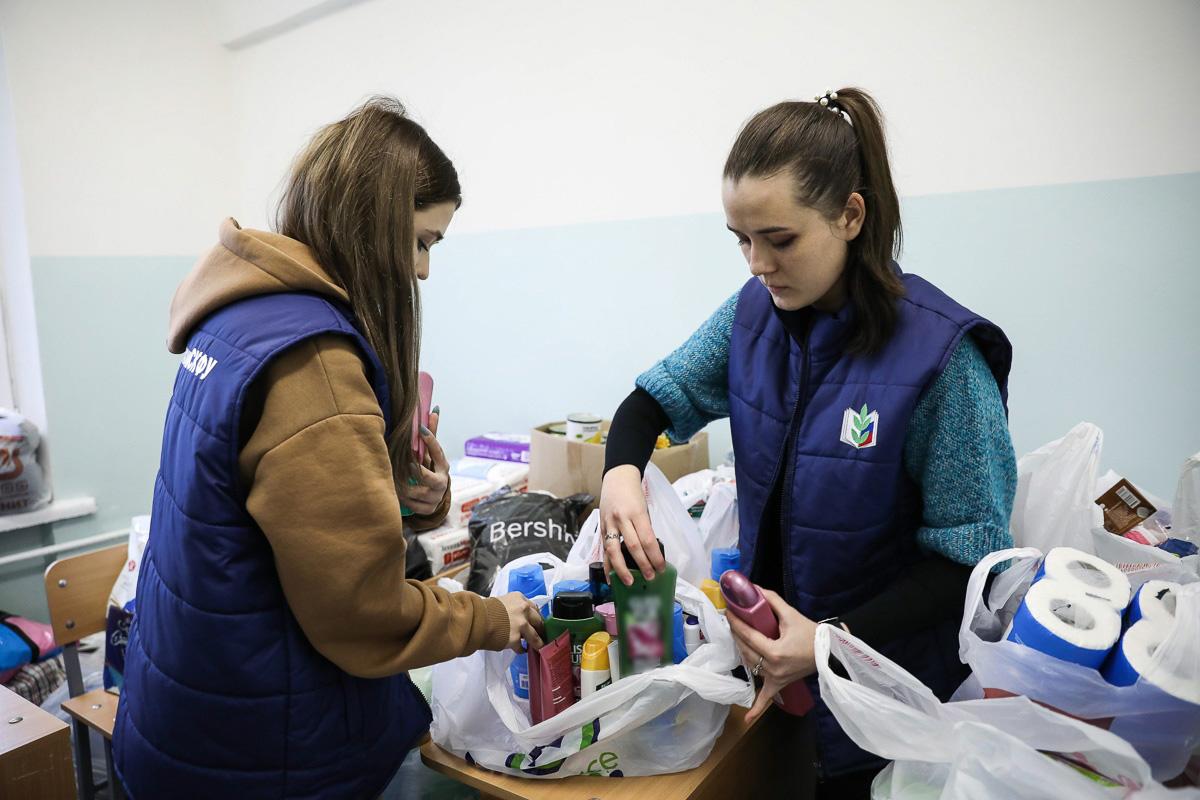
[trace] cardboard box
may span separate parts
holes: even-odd
[[[551,422],[532,429],[531,436],[529,490],[534,491],[547,491],[559,497],[585,492],[592,494],[599,502],[605,460],[605,449],[603,445],[568,441],[565,437],[549,433],[549,425],[562,424]],[[708,433],[700,432],[688,443],[654,451],[650,461],[662,470],[669,480],[674,481],[683,476],[709,467]],[[604,421],[603,430],[608,431],[610,421]]]

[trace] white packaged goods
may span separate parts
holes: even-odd
[[[418,535],[418,540],[428,557],[432,571],[436,575],[458,565],[464,564],[470,559],[471,545],[469,530],[465,527],[443,527]]]
[[[0,409],[0,514],[29,512],[48,505],[51,499],[51,492],[37,458],[40,436],[36,426],[21,414],[7,409]]]
[[[457,528],[466,526],[470,521],[472,512],[475,506],[495,491],[498,487],[489,481],[472,478],[460,478],[451,478],[451,503],[447,518],[444,522],[445,526]]]
[[[456,479],[468,478],[490,482],[496,488],[507,486],[522,492],[528,485],[529,465],[515,462],[471,457],[465,457],[454,462],[451,467],[451,476]]]

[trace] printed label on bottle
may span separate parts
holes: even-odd
[[[630,599],[630,613],[626,628],[629,644],[630,659],[636,671],[657,667],[662,663],[665,650],[659,616],[661,604],[660,599],[654,596],[642,596]]]

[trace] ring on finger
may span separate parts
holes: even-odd
[[[619,533],[612,532],[606,533],[604,537],[604,541],[615,541],[621,538]]]
[[[759,676],[765,661],[765,657],[760,657],[757,664],[752,668],[751,673],[755,677]]]

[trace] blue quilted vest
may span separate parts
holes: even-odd
[[[382,366],[344,308],[311,294],[284,293],[241,300],[211,315],[194,331],[180,367],[166,419],[159,472],[153,494],[152,529],[138,581],[137,608],[127,648],[125,678],[114,738],[115,767],[131,798],[374,798],[382,792],[406,754],[430,724],[430,709],[406,674],[371,680],[352,677],[318,653],[305,636],[285,601],[269,544],[245,508],[246,489],[238,479],[239,424],[246,390],[271,360],[304,339],[332,332],[354,338],[368,362],[374,390],[387,417],[388,392]],[[320,485],[296,488],[320,493]]]
[[[906,475],[902,453],[910,418],[923,393],[939,376],[964,335],[971,334],[989,362],[1005,400],[1012,349],[1000,328],[970,312],[920,277],[905,275],[895,332],[881,351],[869,357],[845,354],[844,346],[853,318],[852,305],[835,315],[814,312],[805,347],[795,341],[776,312],[769,292],[754,278],[740,292],[733,328],[729,362],[730,415],[738,486],[741,563],[751,576],[765,559],[782,559],[783,590],[788,602],[813,621],[849,612],[879,591],[921,556],[914,536],[922,520],[921,489]],[[957,657],[957,621],[889,644],[879,650],[914,674],[945,701],[967,674]],[[814,693],[820,772],[827,777],[878,766],[884,762],[852,744],[820,698],[815,675],[807,682]],[[756,545],[769,500],[775,481],[782,480],[777,522],[781,552],[759,552]]]

